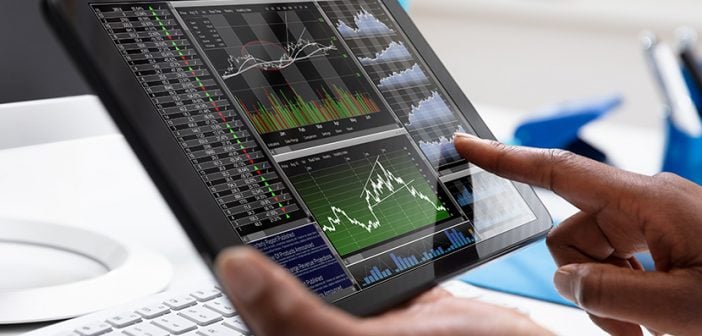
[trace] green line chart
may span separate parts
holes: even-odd
[[[401,136],[380,141],[283,163],[281,165],[310,209],[313,215],[339,254],[343,256],[349,255],[417,230],[454,217],[455,210],[445,202],[446,197],[427,173],[430,168],[425,168],[405,138]]]
[[[398,177],[394,174],[386,169],[379,161],[381,157],[377,157],[362,193],[360,197],[364,199],[368,210],[372,218],[365,222],[352,217],[343,209],[333,206],[331,208],[333,215],[327,218],[328,225],[321,225],[324,232],[337,232],[337,226],[347,224],[358,226],[371,233],[381,227],[381,222],[376,213],[375,209],[386,201],[400,192],[406,191],[413,197],[424,201],[433,207],[436,212],[448,212],[447,208],[437,203],[436,200],[420,192],[412,185],[416,180],[406,181],[401,177]]]

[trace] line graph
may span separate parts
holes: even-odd
[[[431,96],[412,106],[408,118],[407,127],[413,129],[418,129],[436,126],[438,124],[453,123],[457,123],[455,116],[446,102],[437,91],[432,91]]]
[[[444,98],[440,95],[438,91],[432,91],[428,97],[420,101],[415,105],[411,105],[405,126],[414,138],[418,138],[418,145],[429,161],[436,165],[440,165],[454,162],[461,161],[461,157],[456,150],[453,143],[454,132],[465,132],[464,127],[460,123]]]
[[[225,80],[233,78],[253,69],[259,69],[265,71],[280,71],[289,67],[298,62],[311,59],[317,57],[323,57],[328,56],[330,52],[337,50],[337,47],[332,43],[328,45],[308,40],[303,37],[308,30],[305,28],[295,42],[289,42],[284,45],[278,43],[266,41],[253,41],[248,43],[242,47],[242,56],[237,57],[230,55],[228,59],[228,66],[222,77]],[[284,29],[289,30],[287,22]]]
[[[369,66],[395,62],[408,61],[413,59],[413,57],[402,41],[398,43],[399,42],[391,41],[387,48],[381,51],[376,53],[373,57],[360,57],[359,60],[361,64],[365,66]]]
[[[419,65],[415,63],[411,68],[398,72],[394,72],[385,78],[384,78],[379,81],[378,88],[382,91],[386,91],[415,86],[425,85],[429,84],[429,79]]]
[[[436,188],[438,182],[424,174],[431,169],[422,163],[418,153],[413,150],[408,138],[403,135],[282,163],[282,167],[308,206],[320,226],[340,255],[348,255],[419,229],[454,217],[456,212],[446,201],[448,196],[440,189]]]
[[[391,128],[396,122],[372,84],[365,78],[357,61],[339,40],[334,28],[316,5],[309,3],[286,6],[274,6],[261,3],[242,5],[224,5],[217,12],[202,8],[186,12],[189,28],[229,90],[240,110],[254,125],[269,149],[279,152],[291,151],[304,147],[306,143],[325,141],[330,138],[345,137],[360,131]]]
[[[426,156],[429,161],[435,164],[445,162],[453,162],[461,160],[461,156],[457,151],[454,145],[454,140],[455,136],[448,137],[442,136],[433,141],[419,141],[419,147]],[[459,125],[456,130],[456,132],[464,133],[465,131],[463,127]]]
[[[414,140],[426,155],[437,170],[444,171],[466,163],[453,148],[452,137],[457,130],[471,131],[470,125],[464,119],[455,103],[432,74],[431,70],[417,53],[411,41],[402,34],[388,35],[366,39],[355,38],[357,31],[347,31],[353,27],[346,25],[341,27],[346,33],[342,35],[347,45],[356,56],[395,114],[399,118]],[[359,22],[375,20],[383,23],[387,30],[398,32],[402,29],[388,14],[380,2],[373,0],[319,2],[332,22]]]
[[[322,225],[323,231],[330,232],[337,232],[337,225],[342,225],[346,222],[351,225],[357,225],[370,233],[382,225],[375,212],[375,208],[394,195],[399,192],[404,191],[408,192],[411,196],[426,202],[433,207],[438,212],[446,212],[448,209],[442,205],[436,204],[435,200],[417,190],[412,184],[414,180],[408,182],[389,171],[379,162],[380,157],[377,157],[360,198],[363,198],[372,217],[373,218],[365,222],[361,221],[348,215],[344,210],[333,206],[331,209],[333,216],[327,217],[329,225]],[[389,195],[383,195],[388,191]]]
[[[386,25],[386,24],[379,20],[372,14],[364,8],[360,8],[362,9],[356,13],[353,18],[356,29],[342,20],[338,20],[337,28],[340,33],[345,39],[364,38],[368,38],[392,35],[396,32]]]

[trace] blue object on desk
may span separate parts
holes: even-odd
[[[409,10],[409,6],[410,0],[398,0],[398,1],[402,7],[406,10]]]
[[[465,274],[461,280],[476,286],[507,293],[568,306],[575,307],[575,305],[560,296],[553,285],[553,277],[557,268],[546,246],[545,241],[540,241],[514,254],[496,261]]]
[[[689,90],[690,96],[699,112],[702,119],[702,99],[700,89],[698,89],[692,74],[690,71],[683,67],[683,70],[682,70],[685,81]]]
[[[677,174],[698,184],[702,185],[702,136],[697,137],[692,136],[677,128],[669,116],[666,121],[667,140],[663,163],[663,171]]]
[[[593,121],[601,118],[620,106],[623,100],[620,95],[611,95],[599,98],[567,102],[548,107],[536,113],[534,117],[523,122],[515,132],[515,140],[519,145],[542,148],[560,148],[564,149],[574,142],[579,140],[579,134],[582,127]]]

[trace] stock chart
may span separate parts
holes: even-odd
[[[425,166],[404,135],[379,141],[281,163],[284,170],[309,207],[321,227],[340,255],[347,255],[427,226],[455,217],[457,212],[452,206],[446,195],[429,173],[430,168]]]
[[[320,2],[342,37],[388,103],[392,110],[405,125],[407,130],[435,168],[440,169],[466,163],[452,146],[455,132],[464,132],[470,129],[460,116],[436,80],[430,73],[407,39],[379,2],[371,0],[361,0],[352,2]]]
[[[397,124],[370,83],[345,48],[338,40],[333,29],[324,19],[322,14],[313,3],[292,3],[290,4],[231,6],[180,9],[180,12],[189,28],[200,40],[206,53],[237,102],[271,149],[314,141],[373,128]]]
[[[397,248],[388,250],[371,258],[349,265],[349,269],[362,287],[367,287],[417,267],[474,244],[477,240],[473,227],[468,223],[447,228],[425,238],[413,241]]]

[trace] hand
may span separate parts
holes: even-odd
[[[564,151],[531,149],[507,146],[466,135],[457,137],[456,146],[466,159],[487,170],[503,177],[552,190],[579,208],[580,212],[565,221],[548,236],[547,243],[559,267],[554,279],[560,293],[590,313],[593,321],[606,331],[616,335],[641,335],[639,324],[656,333],[669,333],[679,335],[702,335],[702,214],[702,187],[671,174],[660,174],[652,177],[626,172]],[[650,250],[656,265],[656,272],[644,272],[633,254]]]
[[[328,305],[311,293],[288,272],[254,250],[247,248],[237,248],[225,252],[218,258],[217,265],[218,274],[229,297],[256,336],[350,336],[354,335],[375,336],[400,336],[423,335],[439,336],[476,335],[551,335],[547,331],[538,326],[526,317],[514,311],[474,301],[455,298],[442,289],[434,289],[401,307],[377,317],[367,318],[357,318]]]

